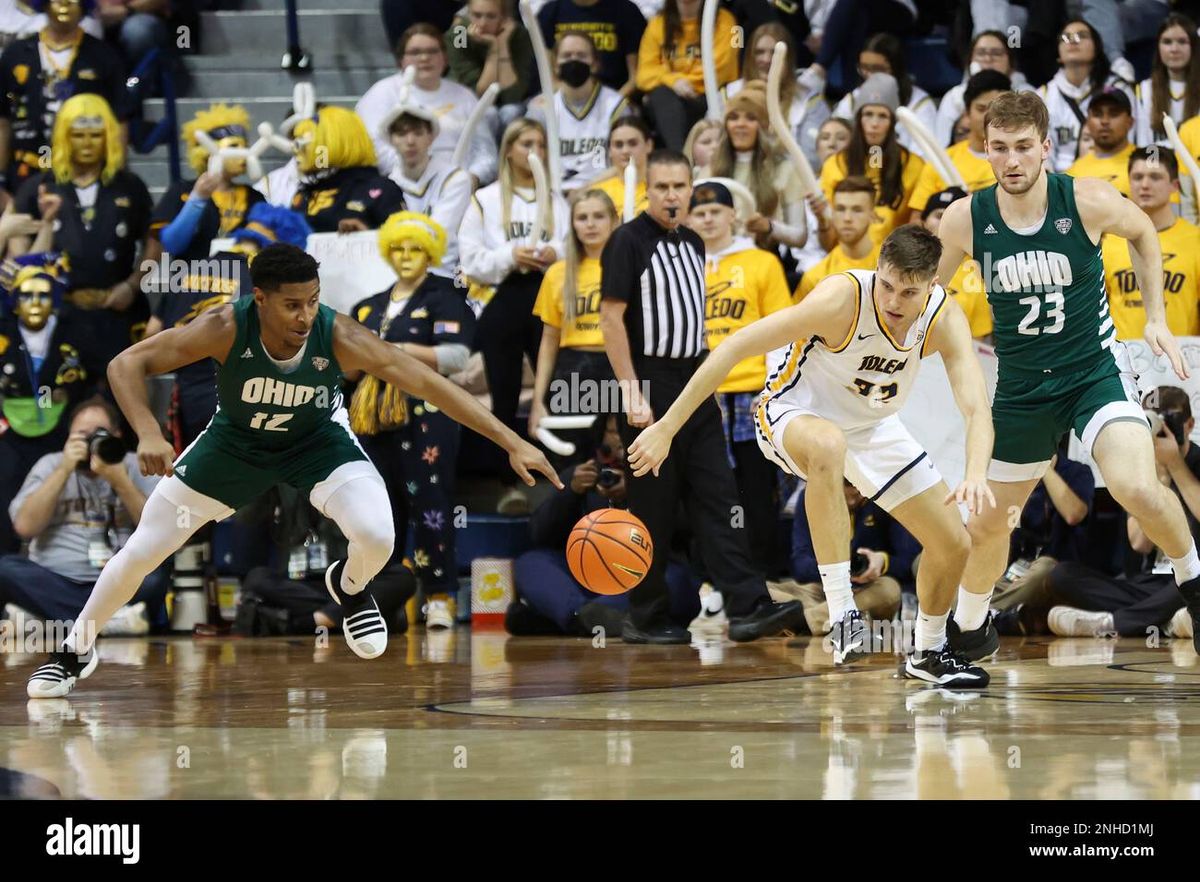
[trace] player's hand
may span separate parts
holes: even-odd
[[[14,236],[36,236],[41,229],[42,222],[34,219],[31,215],[20,213],[7,213],[0,217],[0,241],[5,241]]]
[[[539,472],[548,478],[555,487],[561,490],[564,486],[544,454],[534,446],[524,441],[519,441],[517,446],[510,452],[510,465],[527,486],[535,486],[535,477],[530,473],[534,471]]]
[[[630,394],[627,407],[627,421],[632,427],[643,428],[648,427],[654,423],[655,419],[653,411],[648,401],[641,395],[640,390],[633,388]]]
[[[674,431],[664,423],[658,422],[651,425],[639,434],[627,451],[627,459],[634,476],[641,477],[652,471],[654,475],[658,476],[661,465],[669,453]]]
[[[882,576],[886,562],[886,557],[884,553],[863,547],[856,550],[868,557],[869,563],[868,569],[858,576],[852,577],[851,581],[855,584],[864,585],[874,581]]]
[[[162,475],[169,476],[173,475],[173,463],[175,456],[175,451],[173,445],[161,437],[149,437],[138,441],[137,456],[142,476]]]
[[[956,490],[947,495],[944,502],[948,505],[952,503],[967,505],[969,513],[982,515],[985,509],[985,503],[989,503],[994,508],[997,503],[985,477],[984,479],[964,479],[958,486]]]
[[[1179,379],[1187,380],[1190,374],[1184,361],[1176,339],[1164,322],[1147,322],[1144,332],[1144,337],[1155,356],[1160,356],[1165,353]]]

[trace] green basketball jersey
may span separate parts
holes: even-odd
[[[342,373],[333,351],[334,310],[322,303],[295,368],[286,372],[268,356],[261,342],[259,322],[254,297],[243,297],[233,303],[237,329],[234,343],[224,363],[217,370],[218,408],[210,427],[217,436],[261,450],[277,451],[301,446],[329,424],[342,408]]]
[[[1111,348],[1117,337],[1108,309],[1100,245],[1092,243],[1076,208],[1072,176],[1048,172],[1048,209],[1040,228],[1027,236],[1017,233],[1004,224],[997,202],[997,184],[975,193],[972,198],[973,258],[978,261],[994,320],[994,339],[1001,378],[1007,374],[1040,375],[1071,373],[1095,366],[1101,360],[1114,361]]]

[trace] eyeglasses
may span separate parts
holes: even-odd
[[[441,54],[443,50],[439,47],[434,48],[422,49],[406,49],[404,55],[406,58],[411,57],[415,58],[428,57],[432,57]]]
[[[862,79],[868,79],[872,74],[880,73],[890,75],[892,73],[890,67],[881,65],[871,65],[865,66],[860,64],[857,69],[859,74]]]
[[[973,55],[979,58],[999,58],[1008,56],[1008,51],[1003,48],[978,48],[974,50]]]
[[[1076,31],[1078,32],[1063,33],[1060,38],[1061,42],[1078,44],[1083,42],[1092,40],[1091,33],[1086,31]]]

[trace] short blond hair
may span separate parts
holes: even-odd
[[[1007,91],[1000,94],[991,102],[985,115],[985,131],[993,126],[1002,130],[1012,132],[1031,126],[1037,131],[1040,140],[1044,141],[1048,135],[1049,121],[1048,109],[1040,97],[1035,93],[1027,91],[1019,92]]]

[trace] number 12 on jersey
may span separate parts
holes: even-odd
[[[1042,312],[1043,300],[1041,295],[1033,295],[1020,298],[1019,304],[1028,308],[1028,312],[1018,325],[1018,333],[1026,335],[1055,334],[1061,332],[1065,324],[1064,296],[1060,288],[1045,292],[1045,319],[1053,321],[1049,326],[1033,327],[1039,320]]]

